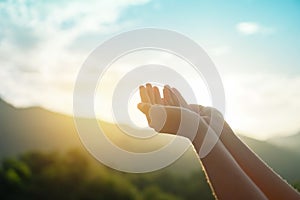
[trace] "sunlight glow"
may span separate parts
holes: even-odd
[[[99,80],[97,91],[95,95],[95,111],[97,118],[103,119],[109,121],[114,122],[112,112],[112,100],[114,91],[119,81],[124,75],[132,70],[137,66],[154,63],[162,64],[166,66],[170,66],[178,73],[183,76],[190,86],[196,98],[196,102],[191,102],[185,91],[181,91],[189,103],[195,103],[205,105],[211,105],[211,99],[205,83],[199,75],[194,71],[195,69],[183,60],[169,53],[151,50],[144,50],[129,54],[121,58],[112,64],[106,72],[101,80]],[[139,127],[144,127],[148,125],[142,113],[137,109],[137,105],[140,101],[140,99],[137,86],[136,88],[132,88],[132,95],[130,99],[128,99],[128,107],[123,109],[128,111],[130,118],[129,120]],[[153,83],[154,85],[162,87],[166,84],[180,89],[181,85],[172,85],[167,82],[163,83]],[[124,123],[129,123],[128,119],[124,119]],[[145,80],[147,80],[146,73],[145,75]]]

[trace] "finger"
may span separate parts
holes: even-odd
[[[141,100],[142,103],[151,103],[151,102],[145,87],[144,86],[140,86],[139,88]]]
[[[160,95],[159,89],[155,86],[154,85],[153,90],[154,96],[155,104],[159,104],[162,105],[163,104],[162,99]]]
[[[139,103],[138,105],[138,109],[146,115],[148,115],[149,111],[151,105],[147,103]]]
[[[195,104],[191,104],[188,106],[192,109],[191,110],[201,115],[202,116],[210,116],[210,113],[206,112],[204,112],[206,107],[205,107],[201,105]]]
[[[171,98],[174,105],[172,106],[176,106],[180,107],[180,105],[179,101],[177,97],[170,87],[170,86],[167,85],[166,87],[168,91],[168,93],[169,93]]]
[[[208,106],[204,108],[204,113],[206,113],[204,114],[209,113],[210,116],[214,115],[219,117],[223,118],[223,114],[217,109],[213,107]]]
[[[189,105],[181,94],[176,88],[173,88],[171,89],[172,91],[175,95],[179,102],[180,106],[186,108],[191,109]]]
[[[166,99],[164,98],[162,98],[162,105],[168,105],[168,103]]]
[[[145,115],[147,119],[148,124],[150,124],[149,110],[151,106],[151,104],[147,103],[139,103],[137,106],[140,111],[145,114]]]
[[[174,106],[175,103],[173,101],[169,90],[166,85],[163,90],[164,97],[165,101],[167,104],[165,105]]]
[[[150,100],[151,104],[155,104],[155,100],[153,91],[152,87],[153,86],[149,83],[146,84],[146,89]]]
[[[196,105],[199,107],[201,115],[205,116],[209,116],[209,118],[212,114],[212,112],[216,112],[214,113],[219,114],[221,113],[216,109],[212,107],[207,106],[207,107],[202,106],[200,105]]]

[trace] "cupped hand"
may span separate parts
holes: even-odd
[[[139,90],[140,90],[141,101],[138,105],[139,110],[143,112],[146,116],[150,127],[154,128],[157,132],[161,132],[175,134],[177,133],[180,126],[183,127],[183,121],[188,118],[193,122],[199,121],[198,115],[191,111],[191,109],[187,103],[183,99],[175,99],[168,89],[164,89],[163,92],[164,98],[161,97],[159,90],[155,85],[154,88],[151,84],[147,83],[146,86],[140,86]]]
[[[232,130],[228,123],[224,120],[222,113],[215,108],[211,107],[206,107],[201,105],[195,104],[188,104],[179,91],[175,88],[171,88],[170,86],[166,85],[163,90],[164,90],[164,96],[163,98],[165,99],[166,105],[172,105],[168,102],[172,101],[173,102],[178,102],[175,106],[186,108],[194,112],[198,113],[201,117],[201,118],[205,120],[208,125],[213,129],[218,132],[220,131],[225,132],[232,132]],[[214,124],[211,123],[212,117],[216,119]]]
[[[181,119],[181,115],[182,109],[179,107],[171,106],[170,103],[165,101],[166,99],[162,98],[160,94],[159,90],[156,86],[152,87],[152,85],[148,83],[146,86],[140,86],[139,90],[140,92],[141,101],[138,105],[139,110],[143,112],[147,119],[148,123],[150,127],[155,129],[157,132],[161,132],[175,134],[177,133]]]
[[[157,87],[154,86],[153,88],[151,84],[146,84],[146,86],[140,86],[140,91],[141,101],[138,105],[139,110],[145,114],[147,118],[149,126],[154,129],[158,132],[163,133],[167,133],[179,135],[190,139],[194,146],[197,152],[199,150],[203,140],[204,134],[199,133],[199,129],[201,132],[205,132],[208,130],[208,126],[204,119],[197,113],[191,110],[190,104],[189,106],[182,97],[182,99],[173,98],[173,97],[169,90],[164,89],[163,93],[164,97],[162,98]]]

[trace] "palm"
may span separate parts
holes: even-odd
[[[211,115],[213,111],[223,118],[222,114],[216,109],[211,107],[206,107],[201,105],[193,104],[188,104],[181,94],[176,88],[172,88],[168,85],[164,86],[163,91],[163,96],[162,98],[159,89],[155,86],[153,86],[147,82],[146,87],[142,86],[140,86],[140,90],[141,102],[139,105],[139,109],[147,115],[146,111],[144,110],[148,110],[150,105],[160,105],[176,107],[187,109],[194,112],[198,114],[210,125]],[[147,117],[148,123],[149,121],[149,117]],[[224,125],[227,125],[226,121]]]

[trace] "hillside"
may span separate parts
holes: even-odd
[[[84,149],[76,130],[74,122],[72,117],[56,113],[54,113],[38,107],[22,109],[15,108],[0,99],[0,148],[0,158],[17,155],[29,151],[62,151],[77,147]],[[112,124],[104,122],[100,122],[104,129],[109,133],[108,137],[119,146],[127,150],[135,152],[143,152],[156,149],[162,146],[172,139],[166,135],[159,135],[156,137],[151,138],[151,142],[143,141],[137,141],[122,133],[118,127]],[[187,170],[178,170],[184,172],[194,171],[199,168],[199,163],[191,147],[184,155],[171,166],[172,170],[175,170],[183,167]],[[90,119],[81,119],[85,121]],[[185,164],[189,162],[189,166]]]
[[[37,149],[42,150],[58,149],[72,146],[76,146],[80,145],[80,142],[76,132],[72,117],[66,116],[50,112],[38,107],[22,109],[17,109],[0,99],[0,157],[18,154],[25,151]]]
[[[268,142],[277,146],[286,148],[290,150],[299,154],[300,154],[300,132],[298,133],[290,136],[284,137],[277,137],[269,139]]]
[[[83,147],[78,137],[72,117],[67,116],[51,112],[38,107],[22,109],[16,109],[0,99],[0,157],[16,155],[27,151],[36,150],[52,150],[59,151],[73,147]],[[296,180],[300,180],[300,156],[296,153],[288,149],[270,144],[266,142],[245,137],[241,137],[243,141],[249,145],[256,153],[276,171],[285,178],[292,181]],[[127,137],[120,137],[120,130],[112,124],[105,123],[105,126],[111,133],[109,137],[121,146],[127,144],[123,147],[131,150],[142,149],[147,150],[159,147],[171,139],[163,135],[156,138],[151,143],[137,143],[128,139]],[[199,164],[191,147],[182,157],[171,166],[172,169],[178,171],[191,171],[199,169]],[[186,170],[176,170],[184,168]]]
[[[276,146],[268,143],[264,141],[261,141],[250,138],[244,136],[240,136],[244,142],[262,158],[269,166],[283,177],[288,180],[292,181],[292,182],[296,181],[300,179],[300,158],[299,154],[296,153],[285,148]]]

